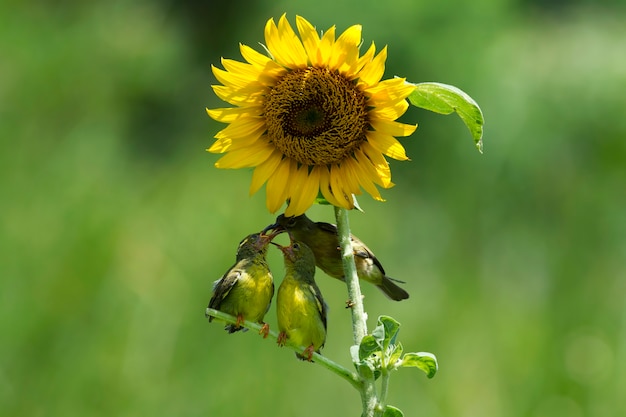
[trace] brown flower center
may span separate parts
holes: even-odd
[[[309,68],[292,71],[283,76],[270,91],[264,103],[265,116],[269,138],[279,150],[289,157],[305,165],[324,165],[339,162],[346,157],[365,140],[365,133],[369,124],[367,116],[366,97],[354,84],[339,74],[325,69],[310,67]]]

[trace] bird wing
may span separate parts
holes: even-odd
[[[382,265],[370,249],[361,241],[356,237],[352,235],[351,237],[354,253],[354,255],[364,259],[370,259],[378,268],[384,276],[386,274]]]
[[[322,222],[316,222],[317,226],[322,230],[328,233],[332,234],[337,235],[338,233],[336,225],[328,223]]]
[[[237,283],[243,272],[241,269],[235,269],[233,268],[226,273],[216,284],[214,287],[214,292],[212,297],[209,303],[209,308],[220,309],[221,303],[228,295],[232,289]]]
[[[369,259],[376,265],[383,275],[386,275],[383,266],[373,253],[360,239],[353,235],[351,235],[351,241],[353,247],[354,255],[364,259]],[[322,231],[336,235],[338,234],[337,227],[333,224],[322,222],[318,222],[317,224]]]
[[[328,307],[323,298],[321,292],[317,286],[313,284],[308,284],[308,288],[311,294],[314,296],[318,312],[321,320],[324,326],[324,329],[327,330],[327,313]]]

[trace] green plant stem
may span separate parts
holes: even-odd
[[[335,207],[335,215],[337,223],[339,241],[344,271],[345,281],[347,286],[351,307],[353,334],[353,338],[355,346],[359,346],[363,338],[367,333],[366,315],[363,304],[363,299],[361,294],[359,280],[354,260],[354,253],[352,247],[350,230],[347,210],[343,208]],[[377,408],[378,402],[376,391],[375,379],[373,373],[366,368],[355,363],[357,369],[363,386],[359,390],[361,397],[363,410],[362,417],[372,417],[376,415],[382,416],[382,412],[378,412]]]
[[[347,381],[358,390],[362,390],[362,384],[361,379],[358,374],[345,368],[331,360],[315,352],[314,351],[313,356],[314,363],[318,364],[338,375]],[[205,313],[207,317],[211,316],[232,324],[235,324],[237,320],[234,316],[211,308],[207,308]],[[246,328],[255,331],[259,333],[262,327],[260,324],[251,322],[246,320],[241,325]],[[306,347],[293,345],[288,340],[286,345],[299,353],[303,353]],[[276,341],[279,335],[274,331],[270,330],[267,336]]]
[[[353,329],[353,339],[355,345],[359,345],[362,339],[367,333],[366,315],[365,315],[362,296],[359,283],[350,236],[351,236],[347,210],[339,207],[335,207],[335,215],[337,223],[339,241],[344,271],[345,280],[351,305],[351,309]]]
[[[381,383],[380,394],[378,399],[377,414],[380,413],[382,415],[386,406],[386,401],[388,389],[389,384],[390,372],[383,358],[383,362],[381,370]]]

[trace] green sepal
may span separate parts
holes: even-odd
[[[325,205],[332,205],[323,195],[321,192],[318,192],[318,196],[314,199],[314,204]],[[360,206],[359,205],[355,195],[352,195],[354,209],[360,212],[364,212]]]
[[[447,115],[456,112],[468,128],[474,140],[476,148],[482,153],[482,142],[484,119],[482,112],[479,106],[468,94],[454,86],[440,83],[430,82],[413,84],[416,88],[408,97],[409,102],[413,105],[436,113]]]
[[[438,365],[436,357],[431,353],[427,352],[423,352],[413,353],[410,352],[405,354],[401,361],[399,362],[399,366],[406,367],[416,367],[420,369],[425,372],[428,378],[432,378],[436,373],[438,369]]]
[[[364,212],[360,206],[355,195],[353,193],[352,196],[354,209],[358,211],[363,213]]]
[[[399,409],[395,407],[388,405],[387,405],[383,413],[383,417],[402,417],[404,416],[403,412]]]
[[[331,203],[329,201],[325,199],[321,193],[318,193],[318,195],[315,200],[314,202],[315,204],[326,205],[331,205]]]

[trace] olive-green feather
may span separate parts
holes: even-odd
[[[257,233],[250,235],[243,239],[239,245],[236,256],[236,262],[219,280],[214,283],[213,292],[208,307],[239,317],[243,320],[251,321],[262,324],[264,317],[270,306],[274,291],[273,277],[266,261],[267,250],[271,237]],[[232,324],[227,324],[225,329],[232,333],[242,329],[242,327]],[[209,317],[209,321],[213,321],[213,317]]]

